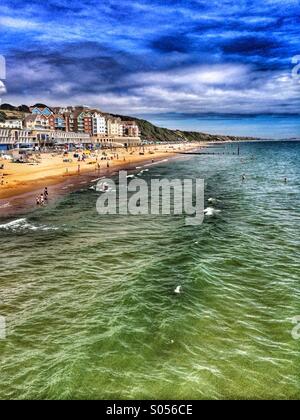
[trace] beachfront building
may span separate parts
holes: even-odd
[[[141,139],[140,137],[127,137],[121,136],[123,137],[116,138],[114,139],[114,143],[122,144],[124,147],[128,147],[139,146],[142,144]]]
[[[51,140],[54,144],[59,145],[72,145],[91,144],[92,140],[90,135],[86,133],[66,132],[60,131],[56,131],[51,133]]]
[[[84,133],[91,135],[93,134],[93,119],[91,114],[89,113],[82,113],[84,114],[83,117],[84,129]]]
[[[66,123],[64,118],[58,115],[58,116],[55,117],[55,129],[57,130],[61,130],[65,131],[66,127]]]
[[[42,115],[46,117],[48,117],[53,114],[53,112],[49,107],[45,106],[35,106],[30,108],[32,114],[35,115]]]
[[[122,124],[122,135],[125,137],[138,137],[140,136],[140,132],[139,127],[135,121],[123,121]]]
[[[15,141],[14,133],[9,129],[0,129],[0,150],[8,150],[14,147]]]
[[[0,122],[0,128],[15,129],[22,129],[23,127],[23,121],[18,119],[9,119],[3,122]]]
[[[83,111],[76,111],[71,113],[65,114],[64,119],[65,119],[66,131],[89,134],[90,136],[99,134],[100,135],[105,135],[106,131],[106,122],[104,117],[100,113]]]
[[[105,117],[101,114],[96,112],[92,114],[92,132],[93,136],[105,136],[107,133],[107,126]]]
[[[56,114],[52,114],[48,116],[40,115],[42,114],[31,114],[25,118],[24,124],[26,128],[33,130],[38,130],[43,129],[47,130],[49,129],[54,131],[55,130],[60,130],[65,131],[66,129],[66,122],[64,117],[60,115]]]
[[[32,130],[48,130],[52,127],[50,127],[50,122],[49,118],[43,115],[39,114],[34,114],[27,116],[24,121],[24,124],[25,128]]]
[[[14,134],[15,136],[17,146],[18,145],[31,145],[33,141],[32,132],[29,130],[23,129],[25,130],[16,130]]]
[[[8,129],[0,129],[0,150],[11,150],[9,149],[17,148],[23,145],[31,145],[33,142],[33,138],[32,133],[30,130]]]
[[[48,117],[49,122],[50,130],[60,130],[65,131],[66,127],[66,122],[64,117],[58,114],[53,114]]]
[[[120,118],[108,117],[107,122],[107,133],[108,137],[119,137],[123,135],[123,131],[121,119]]]
[[[65,115],[66,132],[67,131],[81,133],[85,133],[91,136],[93,135],[93,128],[94,126],[92,113],[91,112],[79,111],[75,111],[74,113],[70,113]]]
[[[75,131],[75,116],[73,112],[69,112],[64,114],[65,124],[66,128],[65,129],[66,132],[71,132]]]

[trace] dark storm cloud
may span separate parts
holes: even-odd
[[[228,41],[222,45],[222,49],[224,53],[233,54],[246,55],[258,55],[266,57],[271,55],[274,56],[279,49],[283,46],[281,42],[276,40],[274,37],[261,36],[243,36],[234,38]]]
[[[155,50],[165,53],[175,52],[184,53],[189,52],[190,48],[192,44],[190,40],[186,34],[178,33],[178,34],[162,36],[155,40],[151,42],[151,47]]]

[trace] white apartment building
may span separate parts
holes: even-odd
[[[122,123],[120,118],[108,118],[107,121],[107,132],[108,136],[118,137],[120,136],[120,132],[122,137],[123,134],[123,130]]]
[[[102,114],[98,113],[94,113],[93,115],[92,113],[92,117],[93,135],[95,136],[99,135],[101,136],[106,135],[107,131],[107,126],[105,117]]]
[[[10,119],[3,122],[0,122],[0,128],[13,129],[22,129],[23,127],[23,122],[22,120],[14,119]]]

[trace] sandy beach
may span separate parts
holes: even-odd
[[[136,165],[148,162],[156,162],[174,156],[180,152],[184,152],[205,146],[205,144],[194,143],[172,145],[153,145],[126,149],[100,150],[89,153],[85,152],[86,156],[85,162],[74,157],[74,152],[65,153],[42,153],[33,156],[28,163],[14,163],[6,159],[0,158],[0,168],[3,164],[3,169],[0,169],[0,213],[3,215],[10,209],[27,206],[33,206],[35,195],[43,191],[46,186],[52,190],[52,196],[57,194],[58,189],[67,192],[71,188],[75,189],[81,184],[92,178],[111,174],[122,169],[127,169],[134,170]],[[78,154],[82,157],[83,151]]]

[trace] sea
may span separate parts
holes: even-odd
[[[179,156],[148,167],[148,171],[136,170],[133,175],[142,179],[205,179],[205,207],[209,209],[201,226],[186,226],[184,215],[153,216],[149,215],[99,215],[95,209],[99,194],[89,184],[51,201],[48,206],[0,219],[0,399],[292,399],[300,396],[300,141],[241,142],[239,156],[236,143],[207,149],[207,154]]]

